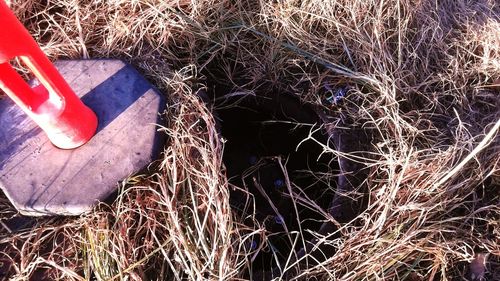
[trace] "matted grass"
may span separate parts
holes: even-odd
[[[251,93],[274,91],[290,93],[313,105],[324,114],[333,135],[346,135],[360,144],[351,149],[336,145],[325,146],[324,151],[339,163],[356,163],[366,176],[345,191],[357,207],[353,220],[340,221],[325,209],[325,220],[334,226],[330,232],[317,233],[314,248],[332,244],[337,250],[326,258],[314,262],[308,251],[295,261],[296,253],[290,253],[290,263],[274,271],[276,279],[407,280],[447,280],[481,278],[500,279],[500,141],[498,134],[500,123],[500,5],[494,0],[464,1],[399,0],[309,1],[233,1],[195,0],[191,1],[119,0],[109,1],[29,0],[10,3],[12,8],[51,58],[120,58],[132,63],[169,98],[169,122],[158,128],[170,137],[157,170],[152,174],[128,179],[113,204],[97,206],[92,213],[76,218],[39,219],[30,229],[16,232],[0,226],[0,268],[6,279],[99,280],[243,279],[253,275],[250,261],[256,252],[270,247],[264,244],[256,250],[248,246],[253,236],[266,237],[267,233],[257,222],[248,227],[230,208],[228,185],[222,164],[223,142],[209,108],[194,94],[201,89],[216,87]],[[337,86],[349,86],[349,92],[340,104],[324,102]],[[17,216],[15,211],[2,197],[0,210],[2,221]]]

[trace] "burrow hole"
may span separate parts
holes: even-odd
[[[265,228],[265,236],[257,236],[249,242],[252,253],[251,272],[269,272],[283,264],[293,255],[292,260],[312,240],[314,235],[326,221],[325,216],[335,194],[336,184],[332,171],[336,162],[332,160],[332,155],[324,152],[323,145],[327,145],[328,137],[321,127],[321,122],[314,110],[291,95],[281,94],[272,94],[264,96],[244,95],[223,96],[215,100],[215,113],[220,125],[220,132],[225,141],[223,159],[230,185],[230,204],[246,225]]]

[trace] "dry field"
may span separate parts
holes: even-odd
[[[158,128],[170,137],[157,166],[151,173],[126,179],[115,201],[97,206],[93,212],[78,217],[38,219],[19,229],[9,229],[4,222],[22,219],[4,197],[0,195],[0,279],[23,280],[282,280],[500,280],[500,3],[496,0],[278,0],[266,1],[236,0],[13,0],[9,4],[52,60],[67,58],[119,58],[131,63],[168,97],[168,122]],[[306,207],[322,225],[320,229],[305,229],[306,218],[296,217],[299,227],[279,232],[294,245],[287,253],[275,250],[272,230],[257,218],[256,208],[237,212],[229,197],[236,187],[228,180],[224,156],[226,143],[219,133],[220,120],[213,113],[226,97],[263,96],[276,93],[295,97],[318,112],[324,122],[319,129],[328,133],[332,140],[321,143],[322,156],[335,166],[317,177],[334,198],[332,206],[316,204],[318,198],[307,197],[299,185],[285,177],[286,190],[295,211]],[[262,203],[249,194],[250,205]],[[341,97],[336,89],[346,89]]]

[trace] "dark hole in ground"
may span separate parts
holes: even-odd
[[[216,115],[219,121],[221,133],[226,140],[223,160],[227,170],[227,176],[232,187],[230,197],[231,206],[241,217],[244,222],[251,225],[255,222],[266,228],[267,243],[260,241],[263,237],[257,238],[251,242],[250,248],[258,252],[253,260],[251,269],[254,280],[267,279],[273,270],[296,258],[293,253],[298,253],[313,237],[309,231],[317,232],[325,221],[325,215],[318,211],[318,207],[327,212],[335,192],[336,184],[331,172],[333,163],[331,154],[322,154],[323,150],[322,144],[327,144],[329,138],[320,126],[320,120],[312,108],[303,104],[292,95],[274,94],[263,96],[250,95],[216,99],[215,106]],[[255,220],[247,218],[255,212]],[[302,201],[310,201],[318,205],[309,204]],[[316,140],[308,139],[310,135]],[[303,236],[297,236],[300,231]]]

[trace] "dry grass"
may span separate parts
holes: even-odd
[[[372,136],[371,140],[359,140],[364,151],[344,151],[337,146],[324,147],[335,161],[359,161],[367,175],[355,188],[365,196],[352,192],[364,202],[353,220],[342,222],[325,211],[325,219],[340,227],[331,233],[317,233],[316,247],[335,245],[335,254],[305,268],[300,261],[312,258],[308,253],[279,272],[290,279],[393,280],[441,280],[470,279],[469,263],[478,255],[487,254],[486,278],[500,279],[500,141],[498,134],[500,123],[500,7],[495,0],[413,1],[404,0],[332,1],[215,1],[211,0],[175,1],[136,0],[91,1],[63,0],[41,1],[28,0],[12,2],[13,9],[51,58],[111,57],[124,59],[135,65],[169,97],[169,122],[160,129],[170,137],[155,174],[129,179],[112,206],[98,206],[93,213],[76,218],[41,219],[30,229],[15,233],[0,227],[0,261],[14,261],[6,276],[20,280],[50,276],[49,280],[105,280],[238,279],[249,275],[249,258],[256,253],[247,246],[253,235],[266,236],[264,229],[243,225],[231,211],[227,181],[223,174],[221,158],[223,147],[209,110],[194,94],[208,85],[257,92],[268,89],[291,93],[316,106],[328,116],[328,120],[346,133],[363,131]],[[343,103],[334,105],[324,103],[326,88],[345,84],[351,88]],[[15,210],[2,198],[0,216],[5,219],[15,216]]]

